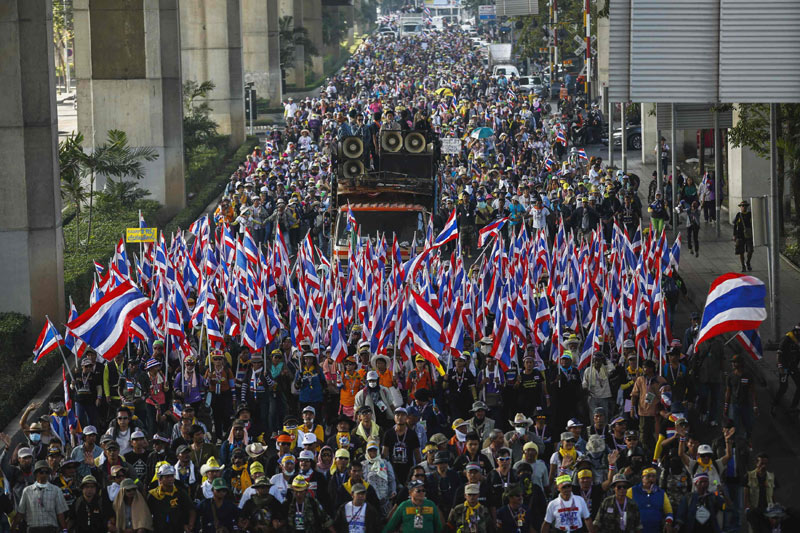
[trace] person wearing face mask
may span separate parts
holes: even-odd
[[[47,462],[39,460],[34,466],[35,482],[23,490],[11,527],[16,532],[23,521],[27,524],[28,531],[46,531],[50,533],[54,533],[60,528],[62,533],[67,531],[67,525],[66,514],[69,508],[64,498],[63,492],[54,485],[49,482],[51,470]]]
[[[676,529],[681,532],[692,533],[715,533],[719,531],[717,517],[726,501],[717,491],[711,492],[709,488],[709,476],[705,473],[698,472],[693,478],[694,486],[693,492],[684,497],[680,503],[675,518]]]
[[[29,443],[29,448],[33,455],[34,459],[45,459],[47,452],[47,445],[42,442],[42,425],[38,422],[34,422],[28,427],[27,436]]]
[[[291,486],[291,482],[297,474],[296,469],[296,461],[293,455],[287,454],[279,459],[281,472],[272,476],[270,483],[271,487],[269,492],[278,502],[283,503]]]
[[[476,202],[475,217],[474,216],[476,230],[480,230],[484,227],[491,221],[493,209],[487,202],[485,196],[480,196]]]
[[[449,448],[453,455],[457,457],[461,455],[465,452],[467,434],[471,433],[469,423],[461,418],[457,418],[452,423],[451,428],[454,432],[454,434],[448,442]],[[479,441],[484,440],[482,436],[476,432],[471,432],[476,434]]]
[[[375,415],[375,420],[380,427],[384,429],[391,427],[393,420],[394,406],[391,399],[391,394],[387,388],[379,384],[379,377],[377,371],[371,370],[366,375],[367,386],[356,394],[355,405],[355,409],[358,413],[364,407],[369,407]]]

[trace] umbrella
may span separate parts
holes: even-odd
[[[445,96],[453,96],[453,93],[451,89],[447,87],[439,87],[435,92],[435,94]]]
[[[482,139],[490,137],[494,135],[494,129],[487,127],[479,127],[471,132],[470,137],[474,139]]]

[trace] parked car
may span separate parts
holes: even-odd
[[[642,147],[641,125],[628,125],[626,129],[627,131],[627,147],[634,150],[640,150]],[[621,146],[622,142],[622,128],[617,128],[613,134],[613,146]],[[601,140],[602,143],[608,145],[608,139],[606,134]]]

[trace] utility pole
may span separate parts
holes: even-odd
[[[548,35],[548,47],[550,71],[550,84],[555,80],[554,61],[554,42],[556,30],[554,23],[554,4],[555,0],[550,0],[549,7],[549,27],[550,35]]]
[[[769,209],[769,238],[770,254],[769,271],[771,283],[769,296],[772,319],[771,327],[772,339],[775,343],[780,339],[781,331],[779,279],[779,256],[780,250],[779,245],[780,225],[779,206],[780,198],[778,193],[777,156],[777,142],[778,138],[777,125],[777,104],[772,103],[770,107],[770,180]],[[720,175],[719,171],[715,168],[716,176]]]
[[[555,74],[551,68],[551,76],[555,75],[555,79],[559,79],[558,72],[559,68],[558,45],[558,0],[553,0],[554,29],[554,62]]]

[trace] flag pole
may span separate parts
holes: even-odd
[[[58,344],[60,355],[61,353],[62,359],[63,361],[71,380],[74,382],[74,377],[72,373],[71,369],[67,361],[65,354],[64,354],[62,345],[60,343]],[[45,315],[46,319],[49,322],[47,323],[52,325],[48,315]]]

